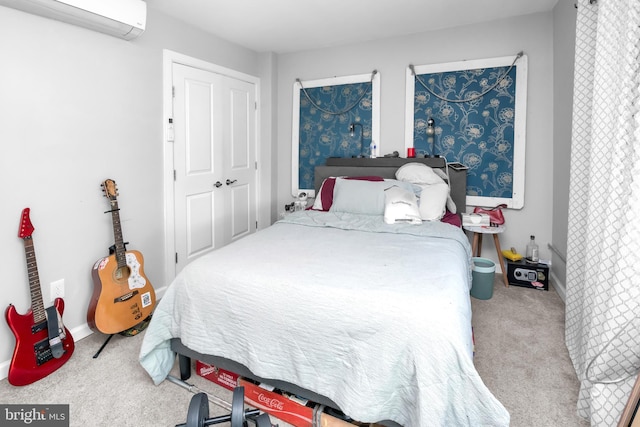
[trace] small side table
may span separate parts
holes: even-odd
[[[505,227],[501,225],[502,226],[491,227],[469,226],[464,226],[463,228],[468,231],[473,233],[472,248],[472,256],[477,257],[481,257],[482,239],[484,234],[492,234],[502,272],[503,280],[505,287],[509,286],[507,275],[507,271],[505,265],[499,241],[499,234],[504,232]]]

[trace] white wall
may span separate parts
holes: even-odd
[[[554,22],[554,130],[553,203],[553,214],[552,243],[565,260],[552,252],[553,264],[551,270],[553,281],[559,294],[564,298],[566,287],[566,265],[568,222],[568,210],[570,171],[570,160],[574,66],[577,11],[572,0],[560,0],[553,10]]]
[[[279,55],[278,68],[278,202],[279,207],[290,201],[291,183],[290,173],[291,153],[292,90],[295,79],[308,80],[337,76],[368,73],[376,68],[381,74],[381,153],[389,153],[395,150],[404,154],[405,70],[409,64],[419,65],[515,55],[522,50],[529,57],[526,147],[525,203],[523,210],[509,210],[505,213],[507,229],[500,241],[504,248],[514,247],[523,253],[530,234],[534,234],[540,247],[541,258],[549,260],[550,254],[547,245],[551,240],[552,208],[553,114],[553,18],[550,12],[444,30],[422,33],[411,36],[283,55]],[[492,239],[484,239],[483,256],[498,260]]]
[[[291,102],[294,79],[309,80],[342,75],[369,73],[376,68],[381,74],[381,151],[385,153],[404,148],[405,74],[406,66],[513,55],[522,49],[529,57],[525,208],[505,213],[509,228],[501,240],[504,247],[514,246],[523,252],[529,234],[536,234],[543,259],[551,256],[546,246],[551,241],[553,140],[554,118],[553,15],[546,13],[392,39],[283,55],[258,54],[189,27],[154,10],[150,2],[147,30],[139,39],[129,42],[0,6],[0,121],[3,131],[0,146],[1,207],[0,212],[0,255],[4,274],[0,296],[0,306],[14,305],[23,314],[30,305],[23,246],[17,235],[21,209],[30,206],[35,227],[34,239],[45,305],[49,305],[49,282],[64,278],[66,282],[66,308],[64,319],[76,339],[87,334],[86,313],[93,286],[90,273],[94,262],[105,255],[113,240],[111,221],[99,184],[106,178],[115,179],[119,186],[122,224],[125,241],[145,255],[145,273],[157,289],[166,286],[164,273],[162,167],[162,49],[169,49],[261,78],[261,159],[271,167],[260,170],[267,201],[277,192],[277,203],[271,206],[271,219],[291,197]],[[13,345],[0,346],[0,379],[5,375]],[[5,322],[0,322],[0,342],[13,344],[13,337]],[[487,239],[482,255],[497,260],[493,244]],[[271,153],[271,140],[278,142]]]
[[[106,199],[102,197],[100,183],[109,177],[118,183],[123,235],[130,248],[140,250],[145,258],[145,272],[156,289],[164,287],[163,206],[162,49],[168,49],[256,76],[269,69],[260,55],[197,30],[156,12],[150,7],[146,31],[136,40],[129,42],[88,30],[0,6],[0,120],[2,132],[0,139],[0,255],[3,277],[0,294],[0,307],[14,304],[20,313],[25,313],[30,306],[23,242],[17,237],[21,210],[29,206],[35,230],[33,235],[45,305],[50,305],[49,282],[64,278],[66,286],[64,321],[76,339],[86,335],[86,313],[93,288],[91,269],[96,260],[108,254],[107,249],[113,242],[112,224]],[[0,378],[4,377],[11,357],[14,339],[6,323],[1,321],[0,329]],[[271,135],[267,134],[262,149],[269,152]],[[261,107],[270,121],[270,103]],[[269,93],[270,77],[263,85]]]

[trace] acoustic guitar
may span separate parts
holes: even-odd
[[[62,316],[64,309],[64,301],[60,298],[56,298],[53,306],[45,309],[43,302],[32,235],[34,228],[29,218],[30,208],[25,208],[22,213],[21,222],[18,235],[24,242],[28,276],[31,298],[31,308],[23,315],[19,314],[13,305],[9,305],[5,314],[6,320],[16,339],[16,343],[8,373],[8,380],[10,384],[17,386],[28,385],[45,377],[60,368],[71,356],[74,350],[74,342],[72,336],[62,323]]]
[[[109,201],[111,209],[112,218],[115,241],[114,252],[107,257],[99,259],[94,265],[92,272],[94,290],[90,303],[87,316],[89,326],[105,334],[114,334],[123,332],[141,323],[151,315],[156,303],[155,291],[144,272],[144,262],[142,254],[138,251],[127,251],[123,239],[117,200],[117,192],[115,180],[107,179],[102,184],[104,195]]]

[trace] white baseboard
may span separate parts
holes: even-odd
[[[552,281],[551,283],[554,288],[562,300],[566,303],[566,284],[563,282],[559,281],[556,275],[552,272],[550,274]]]
[[[94,331],[85,323],[69,331],[75,342],[77,342],[82,339],[94,333]],[[6,361],[0,362],[0,380],[7,378],[8,374],[9,367],[11,363],[11,359]],[[155,290],[156,294],[156,300],[159,301],[167,290],[167,286],[166,286],[159,289]]]
[[[4,380],[8,376],[8,372],[9,366],[11,361],[9,360],[10,361],[5,361],[1,363],[0,364],[0,380]]]

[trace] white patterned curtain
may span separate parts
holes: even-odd
[[[640,366],[640,57],[640,0],[579,0],[576,33],[576,45],[567,260],[566,343],[581,385],[578,402],[578,414],[590,421],[592,426],[616,426],[629,396]]]

